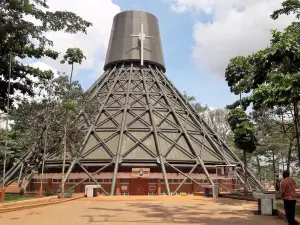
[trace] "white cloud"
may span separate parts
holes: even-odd
[[[199,12],[201,11],[207,13],[211,13],[213,7],[218,0],[175,0],[171,6],[172,10],[179,13],[188,11],[193,12]]]
[[[174,0],[171,9],[178,13],[202,13],[206,14],[212,18],[211,23],[203,23],[198,21],[194,24],[193,33],[194,40],[193,53],[193,57],[196,65],[207,70],[210,74],[223,77],[226,66],[231,58],[240,55],[246,56],[250,54],[266,47],[269,43],[271,37],[270,30],[275,28],[281,30],[296,19],[293,15],[280,17],[280,19],[274,21],[270,17],[271,13],[275,10],[281,7],[282,0]]]
[[[91,70],[99,76],[103,68],[103,64],[107,49],[113,18],[120,10],[120,8],[110,0],[89,0],[85,1],[79,0],[48,0],[49,10],[54,11],[58,10],[62,11],[67,10],[75,13],[94,25],[87,30],[87,35],[82,33],[74,34],[68,34],[61,32],[49,32],[45,35],[55,43],[53,49],[61,53],[59,58],[61,59],[68,47],[77,47],[84,51],[84,55],[88,58],[80,65],[75,67],[75,77],[79,70]],[[70,72],[70,66],[66,64],[64,65],[60,64],[60,60],[53,60],[47,58],[43,58],[42,61],[52,67],[61,72]]]

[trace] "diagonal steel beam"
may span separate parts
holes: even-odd
[[[198,121],[195,117],[196,114],[198,118],[215,136],[219,136],[215,131],[211,129],[203,119],[195,110],[190,104],[190,103],[185,100],[186,101],[181,100],[184,99],[184,98],[180,92],[174,88],[174,86],[170,80],[156,67],[156,71],[159,72],[164,79],[165,81],[168,85],[174,92],[181,103],[187,106],[190,111],[194,112],[195,113],[191,113],[191,115],[199,126],[200,126],[204,133],[205,132],[207,134],[206,130],[203,127]],[[228,151],[232,154],[241,165],[244,166],[243,162],[237,156],[234,152],[232,152],[225,142],[221,139],[222,144],[226,147]],[[227,164],[228,161],[226,157],[221,152],[209,135],[208,134],[208,138],[211,144],[215,146],[213,147],[218,151],[219,151],[221,155],[223,155],[224,159],[227,161],[226,164],[228,165],[231,163]],[[254,177],[255,177],[249,169],[247,167],[248,172],[252,178],[254,178],[255,181],[262,190],[264,189],[261,183],[257,181]],[[243,183],[239,176],[238,176],[242,183]]]
[[[140,101],[143,97],[144,97],[142,93],[139,97],[137,97],[133,95],[131,96],[134,100],[131,104],[130,102],[130,106],[131,106],[136,103],[138,102],[139,103],[146,106],[146,104],[144,102]]]
[[[188,179],[186,176],[184,179],[179,185],[174,192],[173,194],[174,196],[177,192],[186,181]],[[190,171],[188,175],[191,175],[195,169],[196,169],[199,164],[197,162],[195,165]]]
[[[205,129],[203,127],[195,117],[193,113],[189,113],[197,124],[201,129],[204,134],[205,134],[215,150],[219,152],[224,159],[226,164],[229,165],[230,165],[230,163],[227,159],[223,152],[217,147],[215,143],[207,133]],[[169,84],[171,83],[161,72],[161,71],[156,68],[157,72],[163,77],[165,81],[174,92],[174,93],[179,101],[181,102],[181,104],[187,105],[190,107],[187,109],[193,109],[191,105],[187,102],[183,101],[184,97],[179,93],[178,92],[172,85]],[[239,175],[238,176],[239,180],[243,183],[244,183]],[[204,122],[203,121],[199,115],[198,116],[199,119],[200,117],[200,121]],[[240,159],[239,161],[241,162]],[[178,96],[179,95],[181,96]]]
[[[32,149],[27,152],[17,161],[20,161],[16,163],[6,172],[5,177],[5,178],[11,174],[12,172],[14,176],[14,174],[17,170],[14,169],[17,167],[19,168],[20,167],[20,163],[25,161],[29,159],[33,154],[34,151]],[[1,182],[3,182],[3,178],[1,176],[0,181]]]
[[[130,149],[126,151],[123,155],[125,157],[133,150],[138,146],[140,145],[141,148],[150,155],[154,158],[158,156],[154,154],[148,147],[143,144],[143,140],[144,142],[152,133],[151,131],[148,133],[141,139],[140,140],[133,136],[132,134],[128,133],[128,135],[134,142],[135,140],[135,143]]]
[[[76,156],[73,160],[71,164],[68,169],[68,170],[64,178],[63,182],[65,185],[65,183],[69,176],[72,171],[73,168],[76,163],[77,163],[78,157]]]
[[[179,135],[175,141],[176,142],[172,142],[174,143],[170,146],[165,155],[167,156],[171,151],[173,148],[173,147],[177,146],[177,143],[180,138],[181,138],[182,132],[180,132]]]
[[[102,146],[108,155],[113,158],[113,154],[109,148],[107,147],[106,143],[107,142],[101,139],[103,138],[101,138],[95,133],[93,134],[95,138],[99,141],[100,145],[99,147]]]
[[[129,138],[133,141],[135,141],[134,145],[127,150],[126,151],[123,155],[124,156],[128,155],[128,154],[145,140],[152,134],[152,133],[151,129],[150,131],[145,131],[148,132],[141,140],[139,140],[134,137],[129,133],[127,134]],[[145,148],[147,147],[145,146],[144,146]],[[142,130],[137,130],[140,131]],[[143,129],[142,131],[144,131]]]
[[[103,81],[103,77],[104,79],[106,75],[107,76],[109,70],[110,72],[110,69],[109,69],[105,71],[103,75],[102,73],[102,76],[101,76],[94,82],[90,88],[88,88],[87,92],[86,90],[87,93],[93,90],[96,86],[100,84],[101,86],[101,81]]]
[[[19,187],[21,177],[22,175],[23,170],[24,166],[24,165],[23,161],[21,164],[22,164],[19,174],[17,184]]]
[[[94,174],[100,173],[100,172],[108,167],[114,163],[112,162],[110,162],[110,163],[106,165],[95,172],[91,174],[94,175],[96,175]],[[83,179],[79,182],[74,185],[67,190],[68,191],[76,187],[86,181],[88,178],[85,178]]]
[[[152,69],[150,65],[150,68],[151,72],[157,83],[157,84],[161,90],[165,98],[165,100],[169,106],[173,113],[173,115],[175,119],[181,128],[184,135],[189,146],[193,152],[196,157],[198,161],[202,167],[207,178],[211,185],[213,185],[214,184],[206,168],[202,159],[200,158],[195,149],[186,131],[186,129],[184,129],[181,123],[181,122],[178,117],[175,110],[174,110],[173,106],[171,106],[163,88],[162,88],[160,83],[157,78]],[[175,92],[174,94],[176,94]]]
[[[170,115],[171,111],[170,110],[158,124],[157,126],[160,127],[165,120],[166,120],[169,115]]]
[[[153,114],[153,110],[149,95],[144,72],[144,69],[141,68],[142,75],[144,87],[145,89],[146,98],[149,109],[149,114],[150,118],[153,128],[154,139],[157,151],[159,158],[160,163],[166,188],[167,194],[169,197],[170,195],[170,190],[168,181],[166,173],[165,164],[166,163],[161,152],[159,143],[158,138],[158,133],[154,118]]]
[[[126,96],[125,103],[123,111],[122,121],[120,131],[118,145],[116,155],[116,159],[115,163],[113,179],[112,178],[111,192],[111,196],[113,196],[115,191],[116,181],[118,171],[119,167],[120,156],[123,138],[123,136],[125,129],[125,123],[127,114],[127,110],[129,101],[130,91],[132,75],[133,65],[132,63],[131,65],[129,77]]]
[[[100,188],[104,193],[107,197],[108,195],[108,194],[105,190],[97,181],[86,169],[80,162],[77,162],[77,163],[84,171],[96,184],[100,186]]]
[[[93,123],[90,127],[90,128],[85,136],[85,138],[78,152],[79,153],[81,154],[91,134],[94,130],[95,126]],[[92,99],[96,94],[103,86],[103,85],[107,83],[108,79],[111,75],[116,69],[116,65],[108,74],[107,77],[105,77],[103,82],[96,90],[91,98]],[[68,169],[67,174],[64,178],[64,182],[66,182],[76,163],[78,159],[77,155],[73,160],[71,164]],[[110,91],[106,97],[103,103],[100,108],[99,113],[94,123],[96,123],[98,120],[105,105],[109,98],[110,94],[111,91],[114,85],[112,85],[112,87]],[[82,109],[82,110],[79,114],[83,113],[84,109]],[[122,67],[123,68],[124,64]]]
[[[133,120],[132,120],[129,122],[127,124],[128,127],[134,123],[134,122],[138,121],[142,123],[143,125],[147,126],[151,126],[151,124],[150,124],[143,119],[142,116],[143,116],[148,113],[148,109],[144,110],[140,115],[138,115],[132,110],[128,110],[131,115],[134,116]]]
[[[94,123],[96,123],[98,120],[104,107],[108,100],[110,96],[110,94],[114,85],[113,84],[103,103],[98,111],[99,111],[99,113]],[[78,152],[81,153],[81,152],[85,146],[91,133],[94,129],[95,125],[93,124],[90,128],[88,132],[85,137],[83,144],[82,143],[81,147]],[[108,78],[109,78],[113,71],[115,71],[116,67],[115,66],[108,75],[105,80],[103,84],[101,85],[100,86],[97,90],[98,91],[104,84],[105,83],[106,83]]]
[[[194,179],[192,178],[188,175],[182,172],[182,171],[178,169],[174,166],[167,162],[166,163],[166,164],[175,170],[179,173],[181,174],[188,179],[192,180],[192,181],[200,186],[202,186],[202,184],[201,184]]]
[[[163,139],[171,144],[172,144],[165,155],[165,157],[167,156],[174,146],[178,148],[182,153],[191,158],[192,158],[195,156],[189,152],[178,144],[177,141],[181,138],[179,136],[176,141],[176,142],[175,142],[168,137],[162,132],[159,132],[159,137],[160,135]],[[180,130],[176,130],[176,132],[180,132],[180,136],[181,135],[184,133]]]
[[[98,88],[95,90],[90,98],[91,99],[93,99],[98,92],[103,86],[107,81],[111,74],[116,70],[116,65],[114,68],[110,70],[110,69],[105,72],[106,76],[102,78],[105,79],[101,83],[102,79],[100,80],[99,81],[100,84]],[[75,118],[72,122],[73,123],[78,120],[78,119],[82,113],[83,113],[85,108],[84,108],[82,109],[81,109],[77,116]],[[90,90],[93,86],[87,90],[86,92],[92,91]],[[103,75],[101,77],[105,75],[103,73]],[[96,85],[94,86],[95,88],[96,86]],[[107,72],[110,71],[109,73]],[[95,84],[97,81],[94,83]]]

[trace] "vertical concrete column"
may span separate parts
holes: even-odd
[[[1,202],[5,200],[5,188],[1,188],[3,189],[0,189],[0,200]]]
[[[52,189],[52,178],[48,178],[47,180],[48,188],[51,189]]]
[[[157,179],[157,193],[159,197],[161,194],[161,179],[159,179],[161,178]]]
[[[118,177],[116,180],[116,194],[117,196],[121,195],[121,185],[120,180]]]

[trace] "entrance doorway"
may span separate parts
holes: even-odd
[[[130,179],[130,190],[129,195],[148,195],[148,179],[138,178],[136,179]]]

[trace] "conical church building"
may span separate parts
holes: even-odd
[[[221,192],[230,192],[243,186],[243,165],[241,161],[203,120],[171,82],[167,79],[157,17],[146,12],[136,11],[125,11],[116,15],[113,22],[103,75],[88,90],[91,100],[92,113],[87,113],[84,108],[78,118],[81,128],[86,135],[81,147],[76,154],[69,153],[66,162],[66,169],[65,182],[66,190],[72,188],[77,192],[84,192],[85,184],[101,184],[101,192],[106,195],[160,195],[191,194],[203,191],[205,187],[218,186]],[[43,177],[44,189],[49,188],[55,190],[60,186],[61,178],[62,159],[53,158],[46,161],[47,169]],[[248,189],[262,189],[261,185],[249,171]],[[42,175],[38,174],[34,176],[30,183],[29,188],[33,190],[39,190]]]

